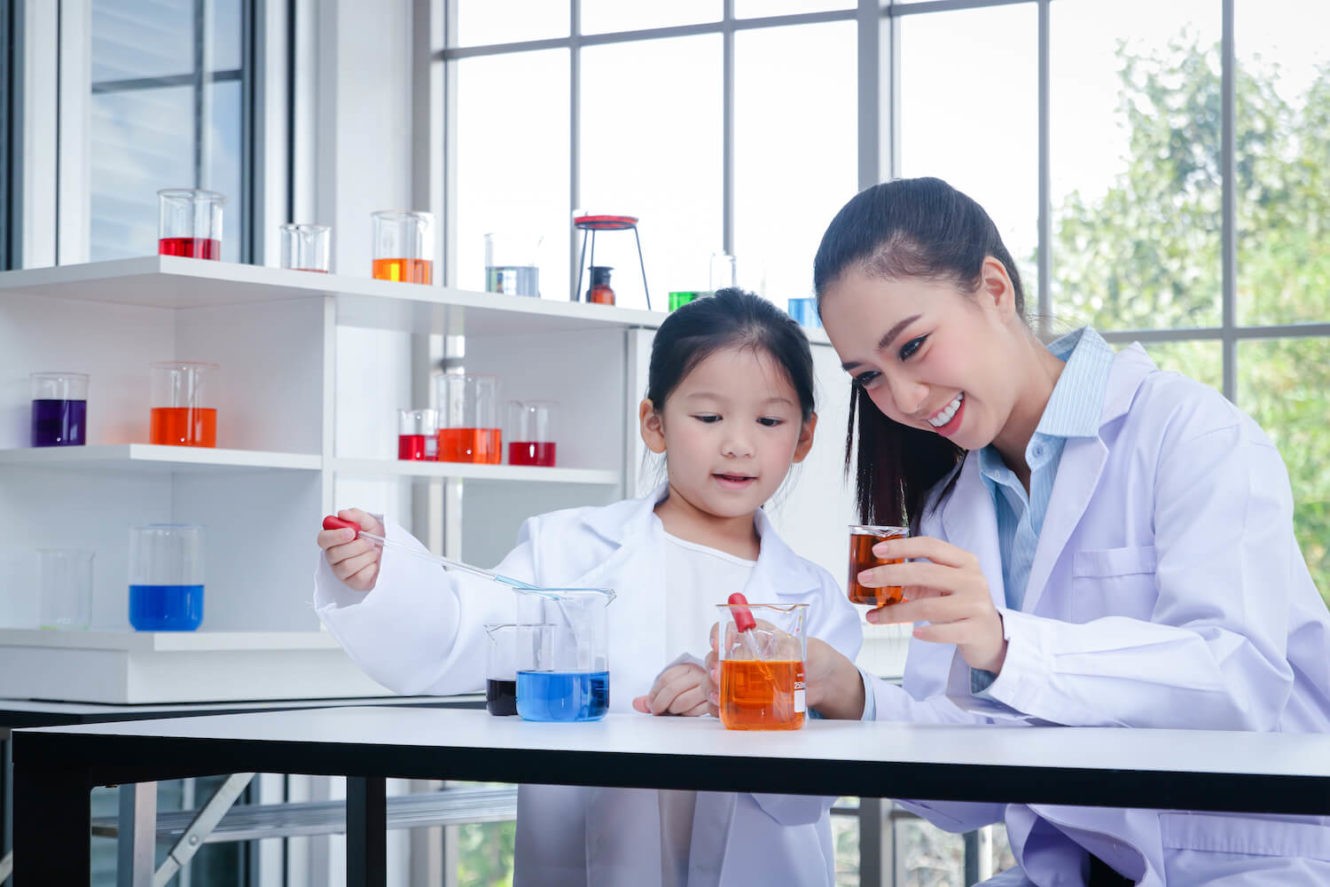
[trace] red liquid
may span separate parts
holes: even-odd
[[[553,442],[537,442],[513,441],[508,444],[508,465],[514,465],[551,467],[555,465],[557,444]]]
[[[902,563],[902,559],[881,559],[872,554],[873,546],[886,539],[903,538],[903,534],[884,536],[851,533],[850,540],[849,575],[847,582],[847,592],[850,602],[858,604],[866,604],[877,607],[899,603],[903,596],[902,586],[887,586],[875,588],[862,586],[856,578],[861,571],[881,565]]]
[[[399,447],[398,456],[399,460],[410,460],[415,461],[427,459],[426,435],[421,434],[399,435]]]
[[[150,444],[206,447],[216,447],[217,410],[213,408],[163,407],[151,409],[150,428]]]
[[[374,259],[372,265],[372,277],[376,279],[426,284],[432,283],[432,261],[421,259],[386,258],[382,259]]]
[[[725,728],[739,730],[792,730],[801,728],[805,719],[802,695],[805,687],[803,662],[788,660],[724,660],[721,664],[719,716]]]
[[[159,255],[179,256],[213,260],[221,260],[221,240],[210,238],[171,237],[159,239]]]
[[[450,428],[438,430],[438,452],[437,457],[439,461],[490,464],[500,464],[502,453],[501,430],[496,428]]]

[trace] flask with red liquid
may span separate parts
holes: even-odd
[[[508,405],[507,450],[509,465],[554,467],[556,463],[556,443],[552,435],[552,420],[558,404],[546,401],[510,401]]]
[[[159,254],[213,260],[221,260],[222,209],[226,199],[221,193],[201,189],[163,189],[158,191],[159,201]]]

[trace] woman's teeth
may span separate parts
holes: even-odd
[[[963,393],[957,395],[955,399],[945,408],[940,412],[927,420],[930,425],[935,428],[941,428],[951,421],[960,407],[964,396]]]

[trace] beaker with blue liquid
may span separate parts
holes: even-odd
[[[138,631],[190,631],[198,628],[203,618],[204,592],[203,559],[203,528],[199,525],[159,523],[131,528],[129,567],[129,617],[131,625]]]
[[[594,721],[603,718],[609,707],[608,630],[607,607],[615,596],[612,590],[598,588],[515,588],[517,601],[517,688],[517,712],[523,720],[550,722]]]

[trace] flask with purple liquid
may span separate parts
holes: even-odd
[[[79,373],[42,372],[31,374],[32,405],[31,420],[31,447],[86,445],[86,436],[88,375]]]

